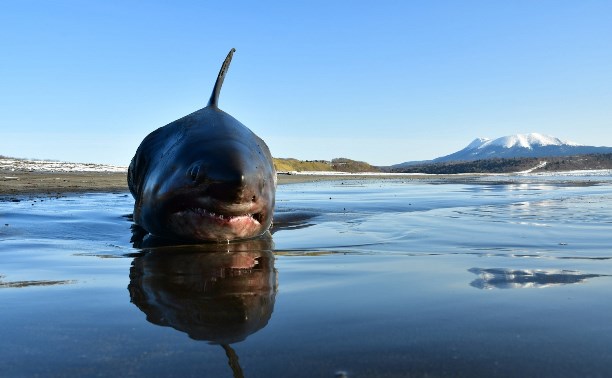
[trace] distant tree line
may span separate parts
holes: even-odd
[[[406,173],[443,174],[474,173],[510,173],[523,171],[531,169],[544,162],[548,163],[544,166],[533,171],[536,172],[547,172],[581,170],[612,169],[612,154],[588,154],[582,155],[555,157],[527,158],[497,158],[469,161],[444,162],[419,164],[395,169],[390,169],[391,172]]]

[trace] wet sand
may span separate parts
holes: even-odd
[[[43,196],[62,196],[71,193],[100,192],[122,192],[128,190],[126,172],[48,172],[0,170],[0,200],[22,195]],[[409,180],[438,179],[452,179],[452,175],[444,176],[418,175],[320,175],[298,175],[278,174],[278,183],[282,184],[340,180],[403,179]],[[465,179],[467,176],[454,176],[455,179]]]
[[[126,173],[108,172],[42,172],[12,171],[0,170],[0,198],[22,195],[27,195],[58,196],[70,193],[97,192],[105,192],[128,191]]]

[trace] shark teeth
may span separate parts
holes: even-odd
[[[243,217],[248,217],[253,219],[255,220],[259,220],[254,215],[250,213],[239,215],[229,215],[219,214],[209,210],[202,208],[190,208],[189,211],[196,214],[204,217],[205,216],[219,219],[224,220],[230,220],[234,218]]]

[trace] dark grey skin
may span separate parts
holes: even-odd
[[[150,133],[139,146],[128,170],[128,184],[135,201],[133,218],[135,223],[151,234],[160,237],[178,240],[198,242],[228,242],[233,240],[254,238],[265,233],[271,225],[275,201],[276,175],[271,154],[265,142],[240,122],[218,108],[218,98],[224,78],[235,50],[232,49],[225,60],[217,78],[210,101],[206,107],[177,120]]]

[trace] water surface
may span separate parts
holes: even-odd
[[[133,246],[130,217],[133,201],[128,193],[78,195],[54,199],[28,199],[0,204],[0,376],[226,376],[360,377],[431,376],[605,376],[612,374],[612,180],[608,177],[551,178],[521,177],[457,183],[372,180],[283,185],[277,191],[277,223],[271,237],[243,243],[175,247]]]

